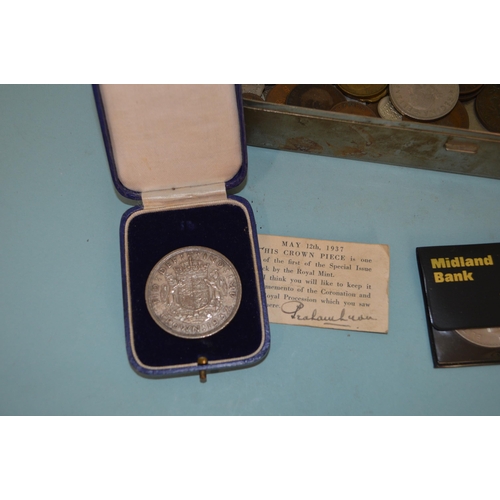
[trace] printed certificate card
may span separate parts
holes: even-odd
[[[389,247],[386,245],[353,243],[259,234],[258,238],[263,270],[269,316],[270,322],[292,325],[382,333],[388,333],[388,293],[390,262]]]

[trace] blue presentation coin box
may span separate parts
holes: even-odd
[[[255,220],[250,204],[244,199],[226,192],[236,187],[246,178],[247,160],[241,91],[239,85],[94,85],[94,95],[112,176],[117,192],[138,203],[123,214],[120,227],[120,236],[126,345],[130,364],[140,374],[153,377],[163,377],[205,373],[248,367],[262,361],[270,347],[270,336]],[[145,291],[149,274],[158,261],[174,250],[192,246],[208,247],[222,254],[234,265],[241,280],[242,296],[236,315],[222,330],[205,338],[184,338],[168,333],[155,322],[148,310]]]

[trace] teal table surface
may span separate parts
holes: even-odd
[[[416,246],[483,243],[500,241],[500,181],[394,166],[249,147],[249,173],[245,182],[237,192],[252,204],[259,233],[389,245],[391,257],[389,331],[388,335],[271,324],[271,350],[265,361],[252,368],[210,375],[205,385],[196,377],[154,380],[141,377],[130,368],[125,350],[119,239],[120,218],[131,205],[116,194],[111,178],[90,86],[0,86],[0,415],[498,415],[500,411],[500,365],[446,369],[433,369],[415,254]]]

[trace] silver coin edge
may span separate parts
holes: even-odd
[[[457,84],[455,89],[456,99],[454,95],[453,97],[454,105],[446,112],[427,116],[423,117],[420,115],[415,114],[410,112],[401,105],[396,96],[392,91],[394,89],[401,86],[401,84],[389,84],[389,93],[393,105],[401,114],[409,117],[423,122],[436,120],[446,115],[453,110],[456,105],[459,98],[459,88]]]
[[[487,328],[481,329],[465,329],[455,330],[461,337],[470,342],[474,344],[482,347],[493,348],[500,348],[500,340],[498,337],[498,333],[500,333],[500,327],[496,327],[494,328],[499,331],[497,333],[489,332]],[[495,345],[483,343],[476,340],[471,339],[467,333],[472,331],[476,332],[479,330],[486,334],[490,334],[495,335],[496,341]]]

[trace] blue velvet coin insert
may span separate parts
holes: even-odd
[[[132,311],[129,333],[134,360],[141,366],[151,369],[197,363],[199,356],[205,356],[210,363],[245,358],[257,353],[262,347],[263,341],[262,317],[252,240],[252,231],[246,211],[242,206],[230,202],[207,206],[169,210],[136,212],[122,235],[128,254],[127,272],[130,302],[128,306]],[[239,274],[242,284],[242,299],[237,314],[224,329],[209,337],[198,339],[185,339],[171,335],[158,326],[148,312],[145,297],[145,286],[150,272],[158,261],[173,250],[188,246],[204,246],[218,251],[230,260]]]

